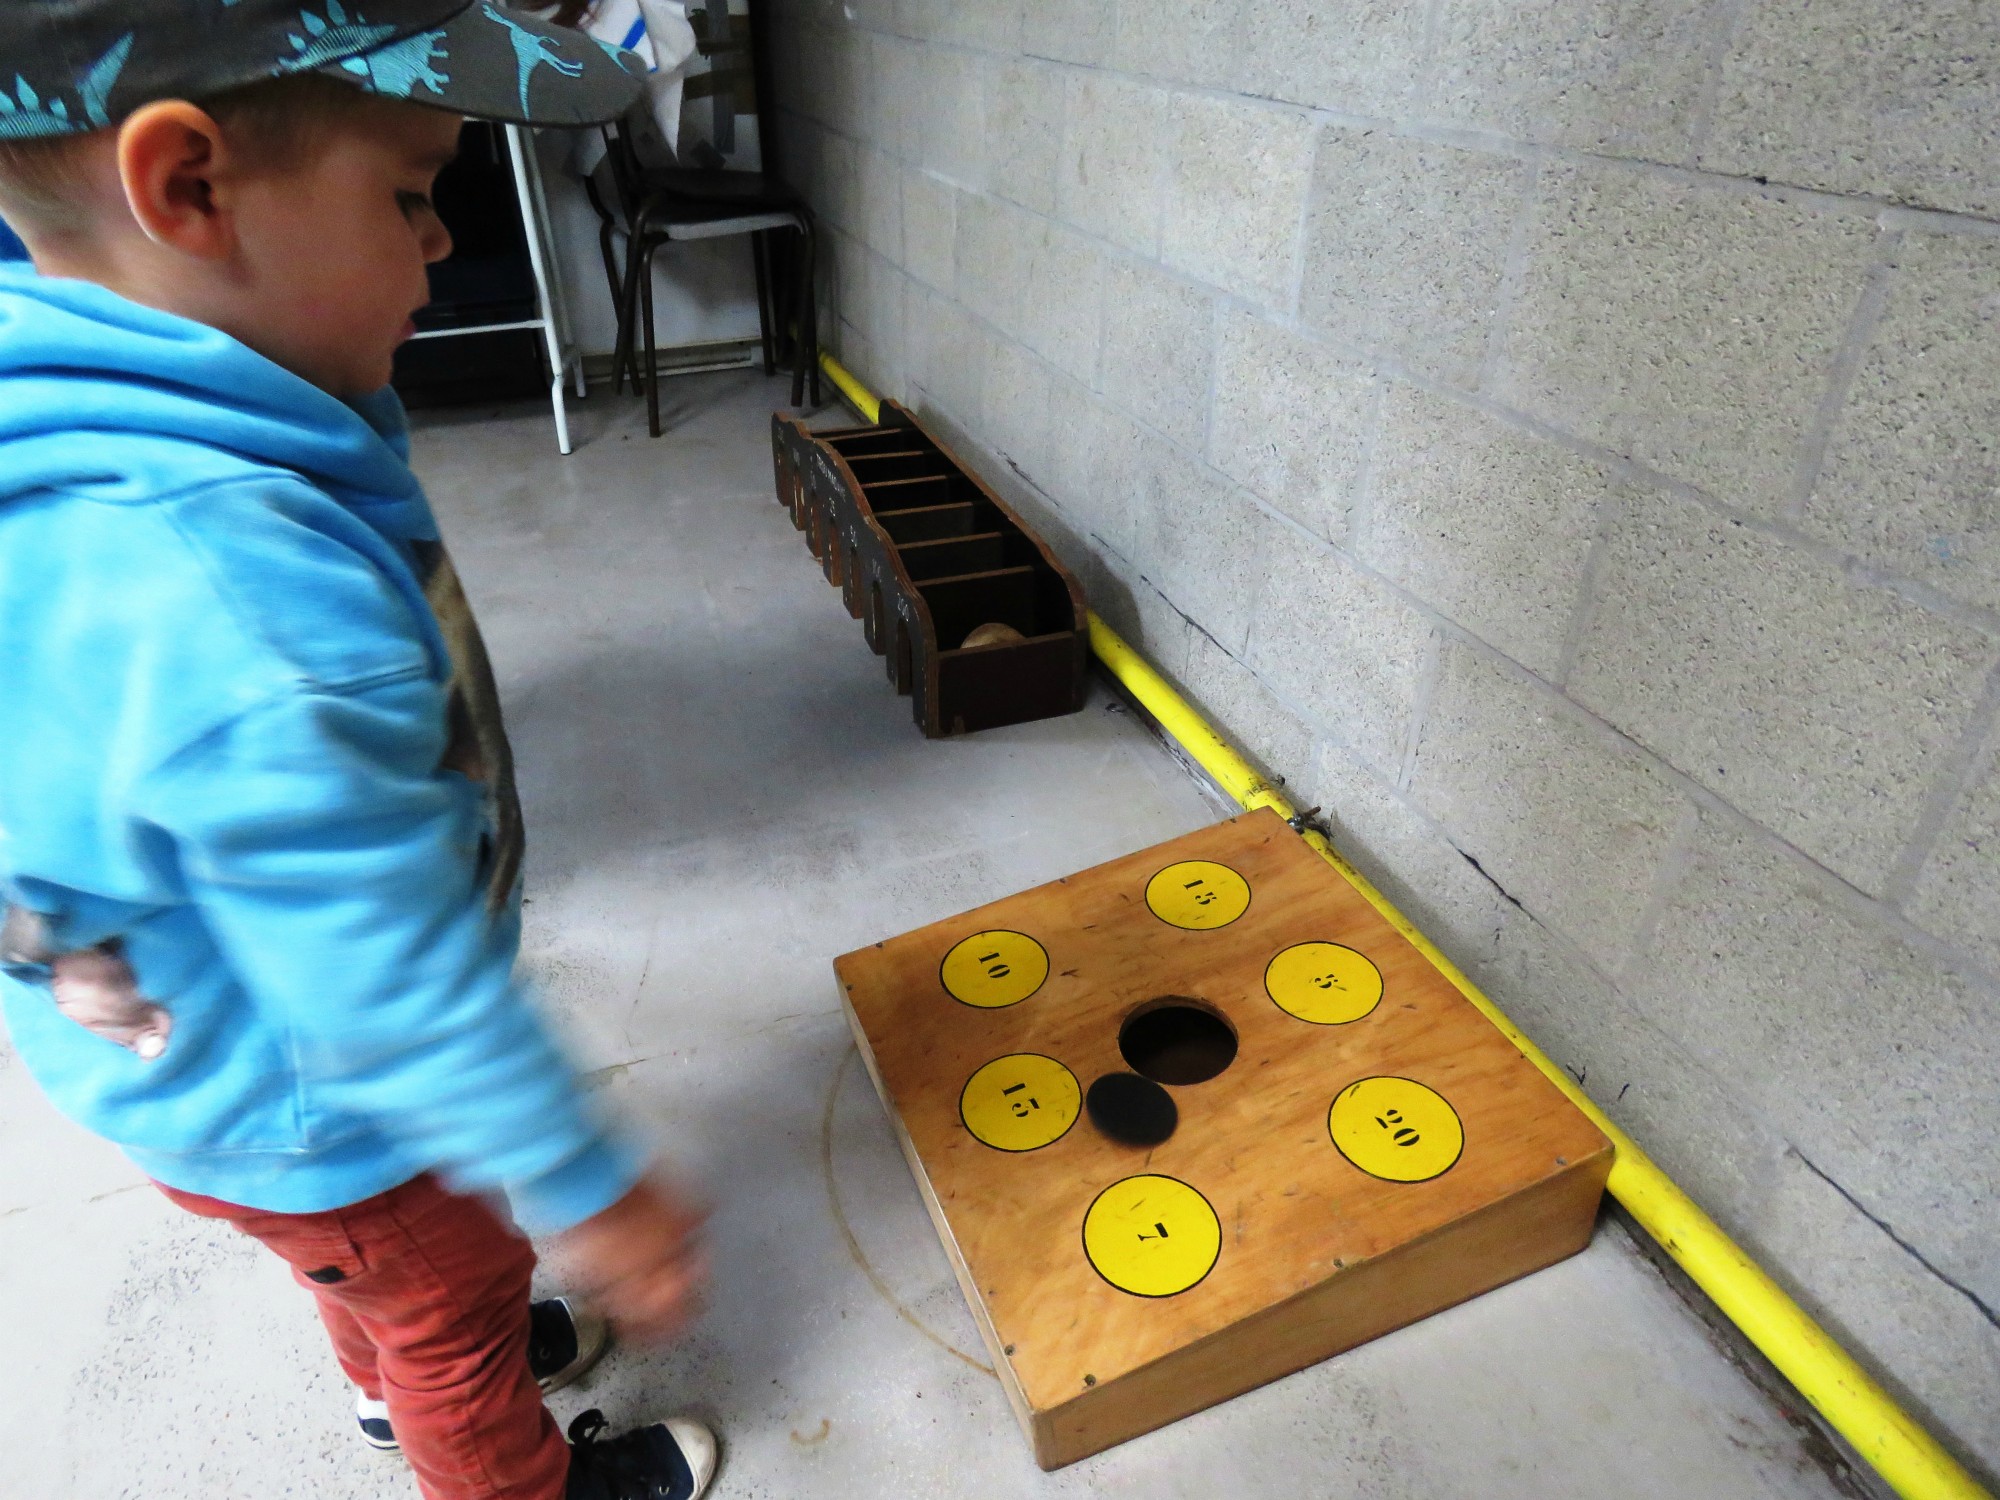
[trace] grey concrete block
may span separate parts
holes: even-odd
[[[871,94],[866,107],[866,132],[877,147],[909,163],[922,160],[929,96],[924,74],[933,61],[929,49],[894,37],[876,36],[871,59]]]
[[[1224,312],[1218,343],[1210,437],[1211,460],[1226,474],[1251,488],[1268,504],[1337,546],[1347,541],[1364,448],[1378,411],[1383,385],[1369,365],[1245,312]]]
[[[864,334],[870,347],[870,366],[856,371],[873,390],[894,393],[907,389],[910,361],[906,338],[906,277],[896,265],[849,241],[840,262],[840,310],[844,323]]]
[[[1505,402],[1755,513],[1777,515],[1791,503],[1804,442],[1862,290],[1876,232],[1871,222],[1735,190],[1699,186],[1616,167],[1545,170],[1520,295],[1512,312],[1497,392]]]
[[[1298,110],[1215,96],[1174,95],[1160,256],[1167,263],[1194,276],[1274,308],[1290,310],[1296,283],[1301,216],[1311,178],[1316,130],[1312,117]]]
[[[1366,561],[1493,646],[1543,676],[1553,676],[1582,596],[1585,566],[1598,531],[1601,511],[1622,487],[1607,470],[1561,446],[1449,399],[1402,383],[1388,388],[1373,464],[1367,534],[1359,550]]]
[[[1050,472],[1050,421],[1052,374],[1044,363],[1020,345],[1004,341],[996,344],[984,379],[982,440],[1019,474],[1032,481],[1045,484]]]
[[[1434,697],[1422,727],[1409,793],[1508,895],[1558,932],[1606,973],[1626,959],[1689,803],[1653,762],[1589,721],[1550,688],[1492,664],[1463,643],[1447,641]]]
[[[1112,262],[1105,271],[1099,379],[1099,390],[1146,422],[1196,452],[1204,446],[1208,392],[1213,356],[1213,308],[1210,296],[1149,266],[1132,262]]]
[[[1058,369],[1079,380],[1094,381],[1098,372],[1107,256],[1096,243],[1059,223],[1037,220],[1030,238],[1020,313],[1020,338]]]
[[[863,144],[857,151],[857,170],[860,205],[860,234],[865,243],[882,255],[900,264],[904,257],[902,214],[902,180],[905,169],[899,160]]]
[[[1146,475],[1146,451],[1157,440],[1129,418],[1076,383],[1057,380],[1052,396],[1051,493],[1084,530],[1127,559],[1135,554],[1133,525]]]
[[[1006,336],[1018,337],[1022,331],[1035,245],[1042,232],[1042,221],[1010,203],[987,195],[965,193],[959,199],[954,286],[958,298],[970,311],[989,322]]]
[[[1716,0],[1559,0],[1531,6],[1497,6],[1478,0],[1446,0],[1439,16],[1426,108],[1436,118],[1517,137],[1612,155],[1681,164],[1691,159],[1702,94],[1710,69],[1709,35],[1723,23]]]
[[[1022,0],[896,0],[897,27],[903,34],[920,39],[954,43],[1005,53],[1018,51],[1021,37]]]
[[[1471,387],[1477,380],[1500,295],[1510,233],[1531,170],[1517,159],[1392,136],[1385,131],[1328,128],[1321,133],[1305,236],[1300,315],[1305,321],[1347,344],[1391,354],[1418,370],[1450,383]]]
[[[859,175],[858,147],[850,137],[823,130],[818,137],[818,149],[814,163],[813,202],[820,217],[830,226],[859,238],[863,221]]]
[[[911,331],[918,347],[912,356],[930,401],[959,423],[975,428],[982,412],[984,375],[993,351],[993,337],[953,299],[928,294],[919,325]]]
[[[1699,164],[1712,169],[1988,216],[2000,210],[2000,10],[1982,0],[1910,0],[1888,7],[1865,0],[1750,0],[1723,66],[1711,136]]]
[[[1069,223],[1115,244],[1150,256],[1158,253],[1164,200],[1169,120],[1168,95],[1159,88],[1105,74],[1073,73],[1067,78],[1061,155],[1058,166],[1057,214]]]
[[[1064,72],[1045,63],[1010,58],[993,64],[985,76],[985,117],[989,140],[991,190],[1042,215],[1055,212],[1057,164],[1061,151],[1066,86]]]
[[[963,304],[1010,337],[1022,340],[1064,372],[1086,381],[1096,375],[1104,294],[1104,256],[1095,244],[1061,225],[1034,215],[1000,198],[961,193],[957,212],[955,289]]]
[[[1142,450],[1142,479],[1134,519],[1134,559],[1174,605],[1232,654],[1241,654],[1265,575],[1272,532],[1277,526],[1239,486],[1156,438]]]
[[[1861,359],[1831,435],[1821,475],[1804,509],[1802,525],[1884,569],[1920,580],[1968,603],[2000,611],[2000,512],[1993,500],[2000,483],[2000,242],[1911,232],[1895,254],[1884,310]]]
[[[1990,734],[1993,742],[1973,783],[1957,801],[1905,904],[1908,916],[1929,931],[1962,947],[1992,973],[2000,974],[2000,734]]]
[[[1234,86],[1248,93],[1298,102],[1351,114],[1400,117],[1410,108],[1424,59],[1427,0],[1266,0],[1253,8],[1230,12],[1236,59]]]
[[[1570,695],[1762,824],[1865,890],[1878,891],[1921,812],[1925,795],[1966,724],[1999,648],[1993,640],[1882,589],[1859,587],[1816,557],[1681,499],[1640,497],[1613,531],[1568,689]]]
[[[1278,785],[1310,771],[1314,734],[1301,718],[1278,700],[1252,671],[1206,635],[1197,632],[1192,635],[1183,685],[1184,693],[1226,740],[1243,752],[1267,779]]]
[[[1822,871],[1733,826],[1708,823],[1686,876],[1673,891],[1653,941],[1633,968],[1630,993],[1641,1010],[1705,1064],[1754,1110],[1770,1119],[1803,1155],[1928,1261],[1994,1306],[2000,1306],[2000,1200],[1991,1191],[1992,1140],[1999,1127],[2000,996],[1945,968],[1907,941]]]
[[[1163,596],[1134,563],[1114,552],[1102,549],[1095,551],[1095,564],[1085,583],[1093,608],[1129,644],[1172,681],[1183,680],[1192,628],[1183,614]]]
[[[1338,745],[1321,741],[1308,768],[1289,789],[1300,807],[1316,806],[1337,850],[1453,961],[1469,971],[1492,958],[1507,906],[1496,887],[1453,845],[1447,835],[1378,776],[1362,766]]]
[[[964,188],[983,191],[990,173],[990,143],[985,124],[984,63],[972,54],[932,47],[926,50],[920,76],[923,87],[920,164]]]
[[[1111,63],[1122,72],[1149,75],[1168,82],[1214,87],[1233,87],[1239,13],[1229,6],[1213,4],[1211,0],[1115,0],[1116,30]]]
[[[1430,622],[1339,553],[1289,534],[1280,536],[1271,556],[1246,659],[1275,691],[1306,714],[1331,739],[1348,748],[1379,775],[1393,780],[1402,761],[1433,630]]]
[[[848,25],[834,24],[817,28],[813,39],[817,54],[807,69],[813,85],[808,96],[814,113],[830,128],[851,137],[860,135],[868,105],[870,86],[869,71],[871,35]]]
[[[918,280],[906,276],[903,283],[904,299],[904,326],[906,333],[906,363],[905,384],[901,392],[892,393],[914,406],[922,403],[929,380],[928,362],[932,354],[933,326],[939,315],[938,304],[950,305],[950,298],[939,294]]]
[[[1077,64],[1100,65],[1110,60],[1116,20],[1116,9],[1102,0],[1024,0],[1021,39],[1022,50],[1028,55]]]
[[[949,183],[928,174],[918,167],[905,167],[902,179],[903,263],[910,274],[933,288],[949,291],[955,288],[955,270],[958,191]]]

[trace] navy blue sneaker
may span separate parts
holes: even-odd
[[[608,1344],[608,1327],[602,1318],[562,1297],[541,1301],[532,1305],[528,1363],[544,1393],[560,1389],[583,1375],[600,1359]],[[399,1451],[386,1404],[357,1393],[356,1410],[357,1423],[363,1440],[381,1451]]]
[[[572,1450],[565,1500],[697,1500],[706,1490],[715,1471],[718,1455],[716,1440],[703,1424],[684,1416],[645,1426],[610,1439],[601,1435],[607,1424],[601,1412],[594,1409],[582,1413],[568,1427]]]

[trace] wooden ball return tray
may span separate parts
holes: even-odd
[[[775,412],[771,430],[777,494],[876,654],[884,655],[891,683],[912,698],[912,715],[926,737],[941,737],[1071,713],[1082,707],[1089,654],[1086,604],[1081,586],[1023,520],[901,406],[885,399],[877,426],[812,431],[799,419]],[[984,641],[997,626],[1005,638]]]
[[[1044,1469],[1067,1464],[1551,1264],[1587,1244],[1612,1157],[1612,1146],[1401,934],[1273,813],[1261,810],[841,957],[834,962],[854,1032],[1007,1393]]]

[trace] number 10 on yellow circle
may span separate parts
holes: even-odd
[[[1028,935],[1011,930],[997,929],[975,933],[957,942],[946,955],[940,968],[940,979],[947,992],[962,1003],[981,1008],[1000,1008],[1016,1004],[1034,994],[1045,983],[1049,970],[1049,957],[1040,943]]]

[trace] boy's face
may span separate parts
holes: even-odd
[[[430,300],[425,267],[449,254],[452,242],[429,201],[434,179],[456,150],[461,118],[420,106],[382,100],[337,122],[301,165],[240,179],[231,197],[237,253],[233,258],[228,330],[274,361],[337,396],[351,398],[376,390],[388,381],[395,349],[414,331],[410,316]]]

